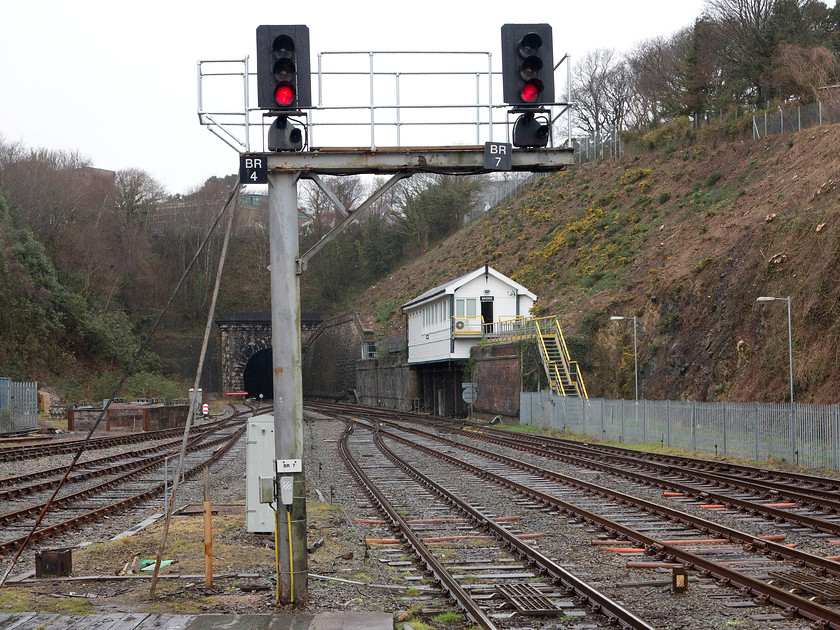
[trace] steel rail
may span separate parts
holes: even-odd
[[[787,613],[808,618],[826,628],[840,630],[840,612],[831,609],[704,558],[673,545],[669,545],[637,531],[548,494],[534,489],[412,441],[389,430],[385,430],[388,436],[425,453],[444,460],[493,482],[578,517],[605,530],[612,536],[620,535],[645,547],[647,551],[671,562],[680,562],[688,569],[697,569],[702,575],[712,577],[723,584],[739,589],[745,594],[753,595],[762,601],[772,603],[783,608]],[[773,555],[782,555],[782,550],[795,551],[780,545],[741,533],[628,495],[539,468],[523,462],[484,451],[484,456],[536,474],[542,477],[585,488],[623,504],[632,504],[653,512],[672,513],[677,522],[705,522],[703,526],[711,531],[729,530],[734,537],[748,536],[751,540],[750,545]],[[443,440],[458,448],[469,451],[481,451],[447,440]],[[840,565],[824,559],[820,559],[837,569]]]
[[[50,507],[70,507],[73,503],[87,498],[99,492],[107,490],[120,485],[153,469],[164,463],[166,458],[178,452],[174,450],[144,462],[137,468],[112,479],[83,490],[55,499],[50,503]],[[0,515],[0,525],[11,523],[41,512],[48,503],[42,503],[29,506],[16,511]],[[206,442],[201,442],[205,436],[201,435],[191,439],[189,449],[191,453],[224,443],[228,438],[227,434]]]
[[[381,432],[377,429],[374,433],[374,442],[387,458],[434,492],[443,497],[457,508],[468,515],[482,527],[503,540],[518,553],[579,597],[593,610],[608,617],[611,622],[626,628],[637,630],[654,630],[652,626],[607,596],[572,574],[543,554],[531,547],[515,535],[485,516],[468,503],[403,460],[383,442]]]
[[[30,459],[44,456],[45,453],[50,455],[61,454],[75,451],[84,441],[83,438],[68,440],[64,440],[49,444],[28,445],[21,447],[11,447],[7,449],[0,448],[0,461],[17,461],[23,459]],[[183,427],[146,432],[127,434],[117,436],[113,435],[90,439],[86,448],[93,449],[109,448],[115,446],[178,436],[183,435]],[[200,430],[209,425],[221,426],[230,419],[226,419],[194,426]]]
[[[36,530],[29,536],[25,536],[0,543],[0,553],[10,552],[16,549],[25,542],[36,541],[53,536],[65,530],[72,529],[87,522],[97,520],[109,514],[120,511],[149,499],[165,490],[165,485],[161,483],[147,490],[108,505],[50,526]],[[201,472],[203,468],[216,462],[228,451],[245,432],[247,427],[243,426],[230,436],[223,446],[215,451],[208,459],[185,471],[185,477],[191,477]]]
[[[721,487],[740,490],[748,490],[773,494],[779,499],[787,498],[803,503],[808,503],[818,508],[831,510],[840,513],[840,500],[838,496],[838,488],[827,490],[812,487],[792,486],[790,480],[784,482],[765,479],[751,478],[744,479],[741,472],[730,472],[710,466],[696,466],[665,463],[656,460],[621,454],[609,454],[612,461],[628,462],[637,467],[659,472],[663,474],[680,474],[704,480]],[[594,448],[582,447],[576,448],[570,445],[557,446],[543,443],[535,448],[548,449],[550,453],[555,451],[592,461],[604,456],[605,452]],[[526,444],[530,445],[534,443],[529,440],[520,440],[514,437],[514,441],[519,445]]]
[[[840,500],[837,493],[840,489],[840,480],[797,473],[782,473],[748,466],[685,457],[647,453],[606,445],[596,445],[547,436],[521,435],[490,427],[468,430],[447,421],[434,421],[428,417],[416,416],[422,418],[424,423],[439,427],[445,430],[475,437],[477,431],[481,436],[495,436],[496,443],[521,449],[522,445],[543,449],[538,455],[558,459],[553,448],[567,455],[581,457],[590,462],[589,456],[596,462],[586,464],[593,468],[604,464],[596,460],[608,454],[615,459],[629,461],[635,466],[661,471],[666,474],[681,473],[706,479],[710,482],[730,488],[769,492],[780,499],[786,497],[815,507],[840,513]],[[798,518],[795,514],[783,510],[772,514],[773,518]],[[792,487],[789,478],[813,487]],[[694,493],[706,497],[711,495],[705,490],[694,489]],[[365,410],[369,415],[378,415],[377,410]],[[812,521],[804,524],[812,528],[817,521]],[[767,480],[768,475],[781,480]],[[840,534],[840,531],[831,530],[827,533]],[[750,479],[743,479],[740,475],[746,475]],[[749,507],[737,506],[751,511]]]
[[[369,478],[352,456],[347,443],[349,437],[353,432],[353,426],[349,422],[339,441],[339,448],[342,458],[356,477],[369,497],[377,503],[382,511],[386,513],[393,524],[405,538],[435,578],[466,613],[471,620],[485,630],[496,630],[497,627],[472,598],[460,585],[417,534],[412,530],[386,497]]]
[[[770,476],[787,480],[793,479],[801,483],[815,485],[840,492],[840,479],[787,471],[783,473],[748,465],[675,455],[637,451],[613,445],[589,443],[585,445],[594,453],[601,455],[608,453],[638,458],[642,454],[646,461],[653,461],[661,464],[681,466],[690,469],[698,468],[704,470],[711,470],[726,474],[747,476],[751,478],[766,478]],[[583,443],[572,440],[550,436],[530,437],[545,444],[569,445],[581,447]],[[488,427],[483,430],[501,435],[509,432],[501,430]],[[530,439],[523,435],[521,439]]]
[[[752,514],[764,514],[778,520],[796,523],[830,534],[840,535],[840,524],[823,519],[793,512],[730,496],[671,480],[655,479],[643,474],[616,467],[604,462],[576,456],[566,450],[562,456],[553,451],[529,445],[530,452],[539,456],[585,466],[589,468],[616,475],[644,485],[667,488],[695,496]],[[480,431],[467,431],[456,429],[453,432],[475,439],[480,439],[508,447],[521,449],[524,443],[508,438],[486,436]],[[793,494],[787,493],[791,498],[795,498]],[[414,431],[415,429],[409,428],[403,430]],[[672,469],[671,472],[681,472]]]
[[[548,458],[574,463],[629,478],[639,483],[650,486],[654,480],[644,475],[613,467],[600,461],[580,456],[580,449],[587,453],[589,446],[571,441],[545,437],[530,438],[526,436],[515,436],[507,432],[486,427],[471,429],[464,429],[443,421],[437,422],[424,418],[424,423],[433,425],[445,431],[521,450],[526,445],[535,454]],[[742,500],[669,480],[656,480],[660,487],[669,488],[711,500],[751,513],[765,513],[775,519],[798,523],[828,533],[840,535],[840,526],[829,521]],[[774,482],[766,483],[750,481],[743,482],[736,478],[732,479],[728,476],[722,480],[691,467],[681,468],[665,465],[664,472],[697,475],[724,486],[764,491],[783,496],[824,509],[837,510],[840,506],[835,493],[809,489],[797,489],[798,494],[793,494],[789,485]],[[664,466],[623,456],[629,450],[607,447],[621,452],[617,459],[629,459],[635,466]],[[822,485],[833,480],[825,478],[796,475]],[[566,444],[561,449],[563,457],[549,447],[548,443],[554,444],[561,443]],[[416,431],[415,427],[404,427],[384,417],[383,422],[394,424],[407,431]],[[593,457],[602,457],[606,454],[594,446],[591,450]],[[698,468],[711,468],[713,463],[705,467],[698,460]],[[380,412],[370,409],[370,415],[378,416]],[[578,444],[577,448],[564,443]]]
[[[77,463],[75,467],[83,472],[68,478],[68,484],[101,475],[107,472],[97,468],[120,458],[126,457],[137,458],[146,457],[165,450],[181,440],[169,440],[161,444],[130,452],[102,457]],[[0,487],[22,484],[39,479],[61,476],[67,465],[48,469],[43,469],[14,477],[0,478]],[[55,480],[17,487],[13,487],[7,490],[0,490],[0,502],[7,499],[44,490],[53,485]],[[138,463],[136,460],[112,466],[111,470],[127,470]],[[92,471],[84,470],[88,468],[96,468]]]
[[[568,476],[511,458],[457,442],[413,428],[399,427],[400,430],[429,438],[472,453],[566,485],[570,485],[589,492],[594,492],[621,503],[632,501],[647,511],[674,522],[680,522],[703,531],[716,532],[720,536],[760,550],[767,554],[802,564],[818,571],[840,576],[840,563],[793,548],[761,539],[750,534],[659,504],[651,502]],[[479,435],[467,431],[467,436],[476,439]],[[587,467],[596,468],[591,462],[587,462]],[[610,472],[606,466],[602,471]]]

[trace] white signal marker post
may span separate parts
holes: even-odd
[[[277,503],[276,518],[277,598],[280,603],[306,605],[308,598],[307,579],[308,569],[306,547],[306,502],[305,471],[303,467],[302,359],[301,349],[300,286],[297,264],[299,245],[298,232],[297,183],[299,172],[269,173],[268,203],[269,207],[271,308],[274,406],[275,444],[275,460],[301,462],[296,466],[278,467],[276,472],[277,488],[293,479],[291,504]]]

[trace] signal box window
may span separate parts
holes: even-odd
[[[461,299],[456,299],[455,304],[455,316],[466,316],[471,317],[476,315],[476,302],[475,298],[463,298]]]

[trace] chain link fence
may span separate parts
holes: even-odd
[[[731,138],[735,135],[749,133],[749,118],[742,125],[737,122],[733,129],[733,121],[744,120],[744,116],[752,116],[751,132],[753,141],[772,135],[782,135],[825,124],[840,123],[840,100],[833,100],[804,105],[793,104],[780,106],[775,110],[753,114],[734,107],[724,111],[708,110],[694,116],[691,122],[691,127],[696,130],[705,129],[712,125],[712,134],[716,128],[721,136]],[[574,150],[575,163],[619,159],[623,157],[624,151],[620,130],[607,128],[596,133],[572,137],[571,144]]]

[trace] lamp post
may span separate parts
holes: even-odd
[[[780,301],[787,301],[788,326],[789,360],[790,401],[792,406],[794,402],[793,366],[792,345],[791,307],[790,296],[786,298],[764,296],[756,298],[756,302],[761,303]]]
[[[767,296],[757,297],[756,302],[763,303],[778,301],[787,301],[788,323],[789,367],[790,395],[790,405],[789,428],[794,461],[798,463],[798,451],[797,442],[798,440],[797,429],[794,416],[795,411],[794,400],[793,367],[792,344],[791,307],[790,296],[784,298]]]
[[[633,324],[634,346],[634,365],[635,387],[635,399],[637,403],[639,399],[638,376],[637,344],[637,329],[636,316],[629,317],[617,316],[611,316],[610,321],[631,320],[632,318]]]

